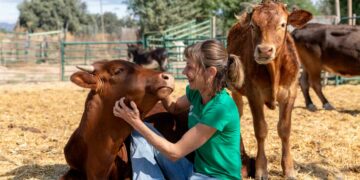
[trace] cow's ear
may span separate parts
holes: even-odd
[[[304,25],[309,21],[312,19],[312,14],[310,12],[303,10],[295,10],[289,15],[288,19],[288,23],[296,28],[300,28]]]
[[[71,81],[77,85],[84,88],[89,88],[91,89],[96,90],[97,86],[97,81],[95,77],[93,75],[86,72],[81,71],[73,74],[70,78]]]

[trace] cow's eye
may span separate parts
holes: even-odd
[[[114,71],[114,75],[117,75],[123,72],[125,70],[123,68],[119,68]]]
[[[286,26],[286,23],[282,23],[281,26],[283,28],[287,27]]]

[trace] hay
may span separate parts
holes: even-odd
[[[51,83],[4,85],[0,86],[0,179],[56,179],[63,174],[68,168],[64,159],[63,149],[69,137],[79,123],[85,98],[88,91],[80,88],[68,82],[64,83]],[[304,102],[301,92],[299,91],[292,117],[292,133],[291,137],[292,151],[299,179],[358,179],[360,174],[360,120],[360,85],[343,85],[338,87],[328,86],[323,90],[331,103],[338,109],[334,111],[319,110],[315,114],[304,109]],[[281,145],[276,130],[278,115],[278,110],[273,111],[267,110],[266,115],[269,128],[269,132],[266,142],[266,151],[268,159],[268,166],[269,174],[272,179],[280,179],[282,172],[280,163],[281,153]],[[256,153],[256,141],[254,136],[250,112],[247,103],[245,102],[246,107],[241,121],[243,137],[247,152],[253,157]],[[180,96],[184,91],[186,82],[179,82],[173,96]],[[320,108],[321,104],[312,92],[316,106]]]

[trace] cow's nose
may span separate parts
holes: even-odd
[[[173,81],[174,79],[175,78],[171,75],[166,73],[161,73],[161,78],[168,81]]]
[[[271,56],[271,55],[273,52],[274,48],[272,46],[266,45],[258,45],[258,50],[259,54],[268,55],[266,56]]]

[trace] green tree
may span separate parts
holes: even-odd
[[[234,14],[238,14],[244,10],[244,6],[240,6],[242,2],[255,3],[262,2],[259,0],[213,0],[209,1],[197,0],[124,0],[130,10],[139,18],[140,24],[143,31],[160,31],[177,24],[186,21],[196,18],[209,18],[213,16],[217,16],[217,34],[226,35],[227,31],[236,21]],[[296,5],[301,8],[311,11],[312,13],[316,13],[316,9],[310,0],[284,0],[290,5],[288,6]]]
[[[191,19],[195,17],[199,14],[200,10],[198,7],[199,0],[192,0],[194,1],[186,0],[125,0],[125,2],[128,6],[128,7],[139,20],[139,24],[143,32],[156,31],[161,31],[173,25],[184,22]]]
[[[112,34],[116,33],[120,33],[122,27],[137,27],[137,21],[136,21],[130,16],[126,16],[120,19],[119,20],[117,16],[115,13],[109,12],[105,12],[103,15],[104,23],[104,27],[105,33]],[[96,16],[97,25],[100,29],[102,27],[101,16],[100,14],[96,14],[95,16]]]
[[[287,4],[290,11],[291,11],[292,6],[293,7],[298,7],[298,8],[306,10],[310,12],[314,15],[315,15],[319,14],[317,9],[315,5],[310,1],[312,0],[283,0],[283,2]]]
[[[91,15],[87,13],[87,7],[85,3],[78,0],[32,0],[30,1],[25,1],[18,6],[19,12],[20,10],[19,23],[20,27],[24,27],[32,32],[38,30],[42,30],[46,31],[59,29],[64,28],[71,32],[85,32],[91,29],[96,28],[96,23],[95,18]]]
[[[128,28],[134,27],[138,27],[139,23],[139,22],[130,16],[128,15],[129,16],[125,16],[120,19],[120,24],[124,27],[130,27]]]

